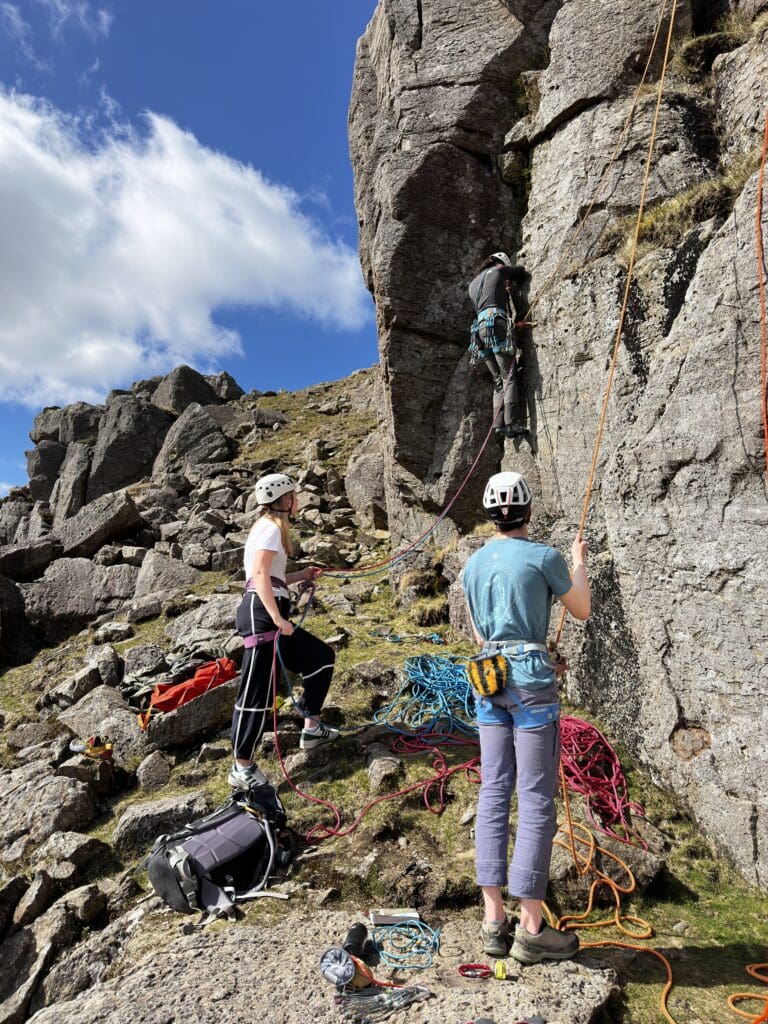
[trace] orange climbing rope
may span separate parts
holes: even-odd
[[[550,923],[562,930],[579,930],[613,925],[633,942],[612,941],[584,943],[586,947],[614,947],[629,948],[652,955],[664,964],[667,976],[659,1004],[661,1013],[670,1024],[677,1024],[667,1010],[667,999],[673,984],[673,973],[668,959],[659,951],[634,943],[651,937],[654,932],[649,923],[640,918],[621,914],[621,899],[635,891],[636,882],[631,870],[622,860],[598,845],[592,833],[584,826],[573,822],[565,779],[561,767],[561,783],[565,812],[565,825],[560,827],[567,839],[567,844],[558,839],[556,843],[570,850],[578,875],[583,876],[590,872],[596,876],[590,887],[587,907],[582,914],[564,916],[554,923],[551,913],[547,910]],[[678,0],[672,0],[663,64],[657,90],[656,102],[637,215],[631,247],[624,292],[602,404],[595,443],[587,481],[578,535],[582,537],[588,514],[615,371],[627,311],[641,223],[644,210],[673,35]],[[613,913],[611,917],[594,922],[587,920],[592,914],[596,892],[600,886],[607,886],[613,899]],[[596,866],[595,857],[597,852],[619,864],[627,876],[626,884],[621,885]],[[566,612],[563,608],[554,643],[557,648],[561,638]],[[636,924],[638,930],[630,930],[626,923]],[[578,848],[586,848],[586,854]]]
[[[654,56],[667,9],[669,0],[662,0],[654,35],[642,75],[634,93],[630,109],[624,121],[620,135],[598,182],[593,195],[585,211],[580,218],[575,230],[564,246],[563,251],[555,266],[531,300],[521,324],[527,324],[532,313],[542,298],[555,282],[560,270],[565,264],[576,242],[583,232],[587,222],[601,194],[611,169],[621,151],[630,128]]]
[[[766,307],[764,274],[765,268],[762,221],[764,180],[766,163],[768,152],[768,113],[767,111],[763,141],[762,153],[757,192],[756,235],[757,269],[761,322],[761,413],[766,464],[766,474],[768,478],[768,422],[767,355],[768,347],[766,323]]]
[[[660,111],[670,54],[678,0],[672,0],[663,64],[658,86],[656,102],[637,215],[631,246],[624,292],[604,394],[592,459],[588,477],[580,522],[577,536],[581,538],[586,523],[604,429],[620,344],[622,339],[638,245],[641,224],[644,211]],[[553,646],[558,646],[562,633],[567,609],[563,608]]]

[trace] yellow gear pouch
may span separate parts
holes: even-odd
[[[468,660],[466,670],[469,682],[473,689],[484,697],[490,697],[500,694],[507,685],[508,663],[504,655],[499,654],[491,656],[484,656]]]

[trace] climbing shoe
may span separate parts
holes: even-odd
[[[501,922],[494,921],[490,922],[483,922],[481,926],[481,936],[483,947],[483,952],[490,956],[501,958],[506,957],[509,951],[512,940],[509,923],[506,919]]]
[[[244,766],[234,763],[230,771],[228,777],[228,783],[233,789],[244,790],[248,791],[251,787],[268,784],[268,779],[258,767],[252,764]]]
[[[564,932],[558,931],[542,923],[541,929],[538,934],[531,934],[522,925],[518,923],[515,930],[514,939],[511,950],[511,956],[523,964],[534,964],[546,960],[563,960],[570,959],[579,952],[579,941],[576,933],[568,931]]]
[[[93,759],[102,760],[112,760],[113,754],[113,743],[97,735],[93,737],[89,737],[86,741],[72,740],[69,745],[70,752],[71,751]]]
[[[332,742],[339,737],[339,730],[318,722],[316,726],[311,729],[304,728],[301,733],[299,746],[301,750],[310,750],[327,743]]]
[[[510,439],[513,439],[517,437],[523,437],[531,433],[524,426],[512,424],[508,424],[503,427],[503,432],[506,437]]]

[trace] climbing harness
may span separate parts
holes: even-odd
[[[515,349],[513,324],[506,309],[499,307],[488,307],[481,311],[471,325],[469,350],[470,356],[470,366],[478,365],[493,354],[513,352]],[[496,332],[497,321],[501,321],[503,325],[503,336],[500,341]],[[481,331],[485,331],[486,337],[481,338]]]
[[[245,636],[242,638],[245,649],[252,649],[271,642],[277,637],[277,630]]]

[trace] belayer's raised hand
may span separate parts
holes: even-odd
[[[588,548],[588,542],[581,537],[577,535],[572,545],[572,557],[574,567],[585,564]]]
[[[303,578],[308,583],[312,583],[320,577],[326,571],[323,568],[315,566],[309,566],[304,571]]]

